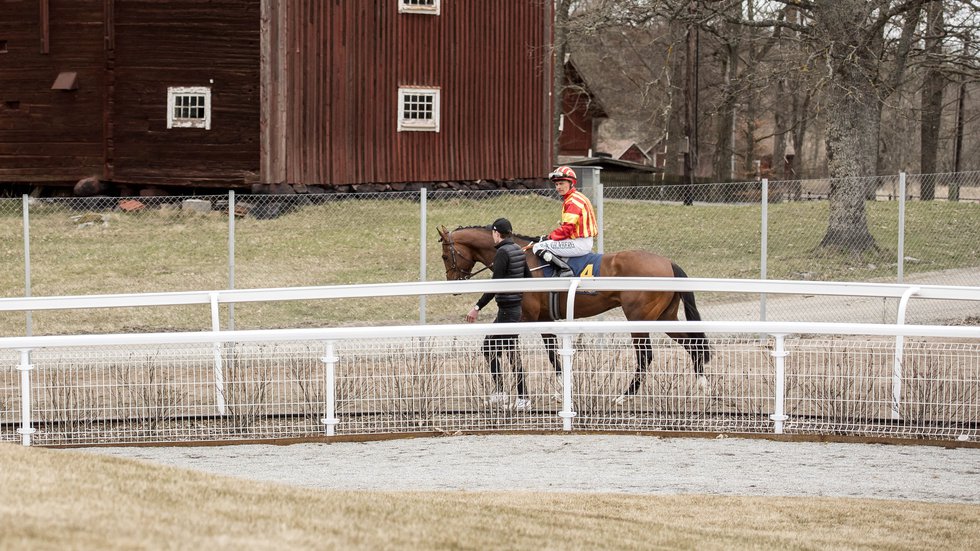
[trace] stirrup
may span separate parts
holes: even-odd
[[[571,269],[567,262],[556,255],[551,251],[544,249],[537,253],[540,258],[552,266],[556,277],[573,277],[574,273]]]

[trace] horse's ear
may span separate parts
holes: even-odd
[[[448,232],[447,228],[443,225],[440,225],[437,229],[438,232],[440,236],[440,240],[444,242],[448,242],[449,241],[448,236]]]

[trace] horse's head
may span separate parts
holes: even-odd
[[[442,257],[445,267],[447,280],[468,280],[474,275],[472,271],[477,261],[477,255],[475,250],[465,242],[453,241],[453,231],[449,231],[441,225],[438,229],[442,246]]]

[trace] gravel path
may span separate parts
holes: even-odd
[[[373,490],[432,490],[477,491],[495,490],[782,496],[817,496],[894,499],[980,504],[980,448],[947,448],[931,446],[840,443],[806,443],[733,438],[716,439],[619,435],[487,435],[400,439],[384,441],[205,447],[128,447],[86,448],[87,452],[131,458],[222,475],[322,489]]]

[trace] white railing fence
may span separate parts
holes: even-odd
[[[366,434],[501,431],[595,430],[823,434],[977,440],[980,415],[980,328],[921,325],[808,322],[687,322],[565,321],[548,323],[423,325],[236,331],[222,331],[215,311],[223,303],[516,290],[679,289],[752,293],[904,297],[901,309],[914,297],[943,300],[980,300],[980,288],[756,281],[752,280],[599,279],[478,281],[76,297],[0,298],[0,311],[121,307],[178,304],[207,304],[212,314],[212,330],[199,332],[37,336],[0,338],[0,439],[31,445],[81,445],[123,443],[284,439]],[[503,354],[502,396],[498,396],[480,347],[486,335],[518,334],[517,355]],[[713,353],[701,380],[684,349],[662,333],[706,332]],[[623,398],[637,368],[630,333],[651,333],[650,359],[636,394]],[[553,364],[541,334],[557,335]],[[526,375],[527,395],[519,393],[519,371]]]

